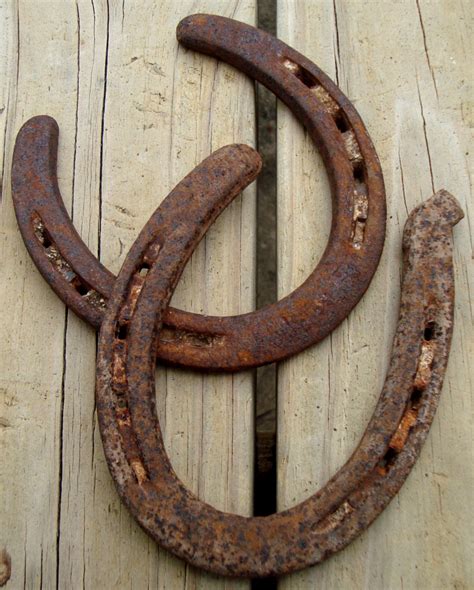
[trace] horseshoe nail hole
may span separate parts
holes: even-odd
[[[353,221],[366,221],[368,217],[368,199],[365,193],[359,193],[355,192],[353,199]]]
[[[130,428],[131,426],[131,418],[130,413],[127,407],[118,408],[118,406],[116,406],[116,413],[117,423],[120,429],[121,428]]]
[[[298,70],[295,74],[300,81],[306,86],[311,89],[318,85],[318,84],[316,80],[312,74],[305,69],[300,66]]]
[[[90,288],[81,281],[77,280],[77,276],[72,282],[73,285],[76,290],[80,295],[84,297],[85,296],[90,292]]]
[[[428,322],[425,326],[423,334],[423,338],[420,349],[416,374],[414,379],[413,386],[421,390],[425,390],[430,382],[437,349],[436,335],[435,330],[436,330],[434,322]]]
[[[435,331],[436,325],[434,321],[429,321],[425,326],[423,337],[425,341],[430,341],[434,339],[435,337]]]
[[[139,275],[144,278],[145,277],[146,277],[150,269],[150,266],[147,264],[143,264],[140,268],[138,272]]]
[[[283,60],[283,66],[292,73],[296,75],[297,71],[299,70],[300,66],[291,60],[287,58]]]
[[[316,85],[310,89],[312,94],[321,104],[324,109],[330,116],[335,117],[341,109],[338,104],[327,91],[321,85]]]
[[[423,390],[417,387],[414,387],[410,398],[411,408],[416,408],[419,404],[420,403],[423,392]]]
[[[285,59],[283,62],[284,67],[297,77],[303,84],[309,88],[312,88],[318,85],[316,78],[307,70],[298,64],[289,59]]]
[[[162,247],[162,242],[155,238],[155,241],[151,243],[143,257],[142,267],[145,266],[150,270],[151,266],[157,259]]]
[[[197,333],[178,329],[170,326],[164,325],[162,328],[160,337],[163,342],[171,343],[174,342],[186,342],[193,346],[201,348],[211,346],[222,341],[224,341],[225,337],[217,334],[213,334]]]
[[[353,220],[351,237],[351,241],[354,248],[361,249],[364,239],[366,221],[368,217],[368,200],[365,189],[360,192],[355,192],[353,199]],[[363,186],[359,183],[358,183],[359,190]]]
[[[127,336],[128,332],[128,324],[124,323],[122,323],[117,325],[116,332],[116,338],[119,340],[125,340]]]
[[[345,132],[349,131],[350,128],[346,118],[342,111],[340,111],[334,116],[334,120],[338,129],[339,129],[341,133],[345,133]]]
[[[42,237],[42,244],[45,249],[48,248],[53,245],[53,242],[50,235],[49,234],[46,230],[43,230]]]
[[[352,163],[353,167],[362,162],[362,156],[356,136],[353,130],[351,129],[342,134],[347,154],[348,154],[349,158]]]
[[[344,519],[354,511],[354,507],[346,500],[334,511],[327,516],[321,521],[314,526],[312,526],[312,530],[320,534],[329,532],[339,526],[344,520]]]
[[[99,308],[105,308],[106,303],[104,298],[96,291],[88,286],[76,273],[68,262],[64,258],[45,227],[41,218],[37,214],[32,217],[34,232],[36,237],[43,247],[45,255],[49,260],[56,270],[62,277],[69,284],[83,297],[87,297],[89,303]]]
[[[34,232],[38,240],[42,245],[46,249],[53,245],[53,241],[50,234],[46,229],[40,217],[37,214],[33,216],[32,220]]]
[[[130,464],[134,472],[136,478],[139,485],[143,485],[148,479],[148,475],[145,468],[140,460],[141,459],[132,459]]]
[[[355,180],[361,183],[364,183],[365,179],[365,171],[364,166],[362,162],[355,162],[353,166],[353,176]]]
[[[387,451],[383,457],[379,462],[378,467],[379,471],[384,475],[386,475],[395,462],[396,458],[397,458],[398,452],[391,447],[389,447]]]
[[[101,309],[106,309],[106,301],[104,297],[98,292],[91,288],[85,296],[84,296],[87,300],[89,304],[96,308]]]

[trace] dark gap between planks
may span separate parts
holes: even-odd
[[[276,96],[258,83],[256,87],[257,123],[257,148],[263,159],[263,168],[257,182],[257,277],[256,282],[257,296],[256,301],[258,309],[277,300],[276,216]],[[276,364],[257,368],[256,375],[255,408],[255,461],[254,484],[254,514],[260,517],[276,512]],[[258,27],[276,36],[276,0],[258,0]],[[275,590],[277,580],[270,579],[252,581],[252,590]]]

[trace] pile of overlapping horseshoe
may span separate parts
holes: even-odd
[[[32,258],[49,284],[70,308],[100,330],[96,395],[100,428],[107,461],[121,497],[141,526],[162,546],[194,565],[221,575],[253,577],[281,575],[315,564],[347,545],[377,517],[401,487],[418,456],[437,407],[452,335],[454,290],[452,260],[452,227],[464,216],[455,198],[441,190],[409,215],[403,237],[404,271],[399,318],[388,375],[377,405],[361,441],[349,460],[323,488],[294,508],[266,517],[246,517],[220,512],[192,495],[176,476],[165,451],[155,408],[155,359],[198,369],[234,371],[284,359],[323,339],[350,313],[369,285],[381,255],[385,231],[385,197],[380,163],[361,119],[347,98],[313,63],[277,39],[248,25],[217,16],[195,15],[181,21],[176,34],[182,45],[228,62],[273,91],[296,115],[316,144],[324,160],[332,184],[333,218],[328,245],[316,269],[302,286],[280,302],[246,315],[223,318],[200,316],[167,307],[183,267],[207,229],[229,202],[258,175],[261,165],[259,154],[245,145],[230,145],[212,154],[176,186],[152,216],[132,246],[118,277],[114,277],[88,250],[73,227],[60,197],[56,175],[58,128],[54,120],[43,115],[30,120],[20,129],[15,148],[12,179],[13,195],[19,227]]]

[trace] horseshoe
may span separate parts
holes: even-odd
[[[333,218],[328,245],[317,267],[301,286],[282,300],[251,313],[227,317],[202,316],[170,308],[165,311],[157,354],[160,359],[175,365],[200,369],[233,371],[282,360],[323,339],[346,317],[364,294],[376,269],[382,251],[385,232],[385,196],[381,168],[372,143],[356,110],[332,81],[315,65],[303,56],[269,34],[242,23],[221,17],[196,14],[181,21],[177,30],[178,41],[185,46],[216,57],[232,65],[269,88],[294,112],[320,150],[331,182],[333,209]],[[41,115],[28,121],[18,133],[13,159],[12,190],[18,223],[26,245],[39,270],[62,300],[81,317],[98,328],[103,320],[115,278],[89,251],[75,230],[62,202],[56,176],[58,128],[53,119]]]
[[[141,526],[162,546],[193,565],[221,575],[249,577],[279,576],[320,562],[349,543],[380,514],[403,484],[418,456],[436,411],[448,358],[453,326],[454,287],[452,259],[452,228],[464,215],[455,198],[445,191],[440,191],[410,214],[404,230],[404,272],[399,319],[392,352],[391,363],[380,398],[358,447],[347,462],[326,485],[305,501],[293,508],[267,517],[246,517],[222,512],[201,501],[182,484],[174,472],[165,450],[155,408],[155,360],[158,338],[165,312],[175,285],[184,266],[183,247],[189,255],[194,238],[183,225],[176,225],[156,249],[147,230],[140,234],[125,261],[114,287],[100,331],[96,380],[96,396],[100,431],[109,468],[121,497]],[[139,275],[144,262],[150,267],[145,277]]]
[[[46,116],[39,116],[29,120],[22,128],[16,143],[13,169],[15,173],[15,203],[17,219],[26,246],[41,273],[55,292],[59,294],[68,307],[98,328],[101,324],[106,306],[106,298],[101,290],[97,290],[94,285],[102,284],[104,276],[109,276],[109,287],[113,285],[115,278],[93,255],[80,238],[69,218],[57,188],[56,167],[58,128],[54,119]],[[261,169],[261,157],[253,148],[239,144],[233,144],[216,151],[189,174],[178,186],[192,185],[193,190],[207,191],[215,199],[221,199],[223,208],[256,178]],[[163,236],[172,231],[171,213],[164,217],[162,207],[173,208],[172,219],[193,226],[190,214],[178,197],[165,200],[148,221],[143,231]],[[212,221],[205,219],[201,230],[204,234]],[[225,196],[226,189],[232,191]]]

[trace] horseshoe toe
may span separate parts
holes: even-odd
[[[347,462],[325,486],[304,502],[284,512],[265,517],[249,518],[221,512],[201,501],[185,488],[174,472],[165,450],[155,409],[155,343],[163,314],[184,261],[179,259],[181,250],[170,233],[143,280],[138,271],[151,243],[140,236],[126,260],[117,280],[100,334],[96,387],[98,415],[106,457],[120,495],[142,527],[162,546],[194,565],[222,575],[254,577],[283,575],[320,562],[352,541],[381,513],[403,484],[418,456],[436,411],[448,358],[452,332],[454,292],[452,260],[452,227],[463,215],[454,197],[442,190],[411,214],[405,229],[404,273],[399,318],[389,370],[377,405],[358,447]],[[121,327],[125,321],[126,329],[122,334]]]

